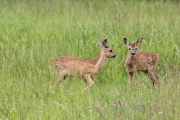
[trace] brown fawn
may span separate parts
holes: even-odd
[[[100,47],[101,48],[97,57],[93,60],[76,58],[77,57],[63,56],[62,56],[50,62],[50,67],[55,74],[57,79],[57,81],[56,81],[52,84],[52,88],[60,82],[64,78],[65,80],[66,76],[76,76],[84,79],[85,84],[89,83],[89,87],[87,87],[83,90],[85,90],[93,86],[94,82],[92,79],[94,74],[95,75],[98,74],[98,73],[103,66],[105,62],[106,58],[113,58],[116,56],[112,51],[112,49],[107,46],[108,43],[106,38],[103,42],[98,39],[97,38],[97,42]]]
[[[135,73],[137,78],[136,79],[136,87],[138,84],[138,78],[137,74],[139,71],[143,71],[144,73],[148,75],[148,76],[152,81],[154,89],[159,87],[159,82],[158,77],[155,73],[155,71],[157,64],[158,60],[158,56],[155,53],[142,51],[137,51],[138,46],[141,44],[143,38],[139,39],[136,43],[132,44],[127,40],[129,39],[124,38],[124,43],[128,48],[129,52],[125,59],[124,67],[128,73],[129,78],[128,81],[128,90],[130,90],[131,85],[134,72]]]

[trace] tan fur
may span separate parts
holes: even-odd
[[[143,71],[146,75],[147,74],[150,79],[152,80],[154,88],[158,88],[159,86],[159,81],[157,75],[156,76],[155,71],[157,64],[158,60],[158,56],[154,53],[150,52],[140,51],[136,52],[137,47],[139,46],[142,40],[143,39],[141,39],[134,44],[130,44],[130,42],[125,38],[124,37],[124,42],[127,47],[128,45],[129,50],[129,54],[127,55],[125,59],[124,66],[129,75],[128,84],[128,90],[130,90],[132,79],[134,72],[136,75],[139,71]],[[136,80],[136,87],[137,85],[138,84]],[[131,54],[134,53],[134,55]],[[137,75],[136,77],[138,77]],[[138,81],[138,78],[137,79]]]
[[[53,87],[60,82],[63,77],[64,77],[64,80],[66,76],[74,76],[74,75],[84,79],[86,84],[87,81],[90,85],[83,90],[85,90],[92,86],[93,86],[94,82],[92,79],[92,76],[98,74],[98,73],[104,64],[107,57],[110,58],[116,57],[115,56],[115,55],[112,51],[111,48],[107,47],[105,44],[107,44],[104,39],[104,42],[101,43],[102,42],[97,43],[101,45],[102,43],[101,49],[96,59],[92,60],[76,58],[77,57],[63,56],[62,56],[50,62],[50,67],[55,74],[56,74],[57,80],[52,86]],[[103,44],[103,43],[104,43],[104,47]],[[111,49],[111,52],[108,51],[110,51]]]
[[[126,70],[126,71],[130,72],[134,72],[138,71],[136,72],[142,71],[146,71],[146,70],[151,68],[151,66],[154,70],[155,69],[158,61],[158,57],[155,53],[142,51],[138,51],[131,62],[131,60],[129,61],[128,62],[130,63],[128,64],[127,65],[127,60],[132,58],[130,57],[132,56],[128,54],[126,57],[124,66]],[[134,70],[133,66],[137,66],[136,67]]]

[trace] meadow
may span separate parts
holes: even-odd
[[[0,0],[0,11],[0,99],[0,120],[102,120],[176,120],[180,119],[180,104],[179,100],[180,96],[180,46],[180,2],[170,1],[123,0],[52,0],[54,1],[46,0]],[[50,90],[50,86],[55,79],[55,76],[49,68],[49,62],[54,59],[60,56],[72,56],[85,59],[95,59],[100,49],[96,42],[96,38],[108,40],[108,45],[116,55],[116,58],[111,59],[107,59],[105,65],[94,79],[95,85],[85,92],[81,92],[85,87],[82,79],[76,77],[70,78],[57,85],[53,91]],[[123,66],[125,57],[128,52],[127,48],[122,41],[124,37],[128,38],[132,43],[143,37],[144,39],[138,49],[140,51],[145,51],[154,52],[159,55],[159,60],[156,72],[159,77],[160,85],[160,89],[153,89],[151,81],[148,77],[143,74],[139,74],[139,88],[134,87],[135,79],[129,92],[127,86],[128,75]]]

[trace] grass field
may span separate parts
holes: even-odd
[[[180,96],[180,46],[180,3],[167,1],[137,1],[126,0],[122,1],[110,0],[39,0],[1,0],[0,9],[0,96],[0,120],[88,120],[176,120],[180,119],[180,104],[179,100]],[[54,59],[60,56],[72,56],[87,59],[95,59],[100,49],[96,42],[96,37],[102,40],[108,39],[109,45],[113,50],[117,57],[113,59],[108,59],[100,72],[94,79],[95,85],[87,91],[80,93],[85,87],[82,79],[76,77],[68,79],[60,84],[52,91],[50,91],[50,86],[55,77],[49,68],[49,62]],[[142,43],[139,47],[139,51],[147,51],[154,52],[159,55],[159,59],[158,66],[156,71],[160,81],[161,88],[154,90],[151,81],[143,74],[139,74],[139,88],[134,87],[134,79],[130,93],[127,89],[127,83],[128,75],[123,67],[124,59],[128,51],[123,42],[124,37],[128,38],[132,43],[143,37]]]

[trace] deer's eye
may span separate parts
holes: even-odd
[[[137,48],[134,49],[137,50]]]
[[[128,49],[131,50],[131,48]]]
[[[112,52],[112,50],[109,50],[109,52]]]

